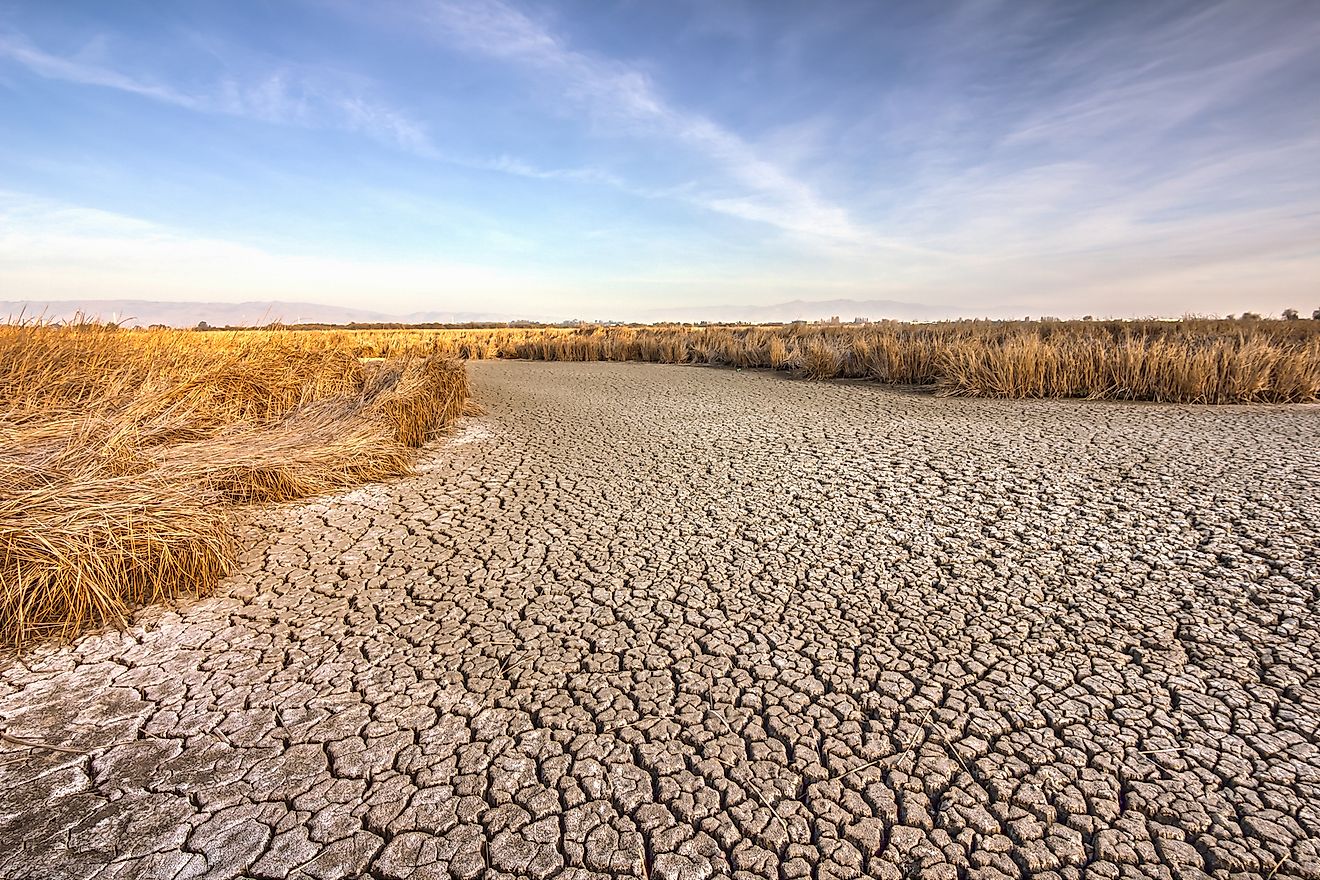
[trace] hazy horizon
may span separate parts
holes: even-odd
[[[830,3],[678,2],[666,4],[433,0],[380,5],[312,1],[281,4],[2,4],[0,16],[0,300],[298,301],[391,314],[444,312],[630,319],[667,310],[756,309],[799,300],[895,300],[935,310],[1015,308],[1021,314],[1139,316],[1313,310],[1320,302],[1320,174],[1320,98],[1320,8],[1309,2],[1040,3]]]

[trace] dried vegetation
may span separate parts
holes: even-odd
[[[445,358],[415,352],[364,364],[341,335],[268,332],[229,334],[123,330],[88,323],[80,326],[0,326],[0,642],[14,645],[36,636],[66,636],[87,626],[121,622],[130,607],[174,595],[204,592],[228,571],[235,553],[229,512],[235,505],[288,500],[407,472],[418,446],[462,411],[468,396],[463,366]]]
[[[465,358],[512,358],[567,361],[638,361],[754,367],[790,371],[810,379],[857,378],[895,384],[928,386],[942,394],[988,397],[1113,399],[1215,404],[1246,402],[1302,403],[1320,398],[1320,321],[1186,319],[1181,321],[965,321],[922,324],[887,322],[859,325],[722,326],[586,326],[574,329],[420,330],[356,331],[343,333],[360,354],[386,357],[414,349]]]

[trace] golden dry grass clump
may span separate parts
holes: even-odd
[[[228,509],[237,504],[288,500],[407,472],[419,446],[464,410],[468,394],[463,366],[440,355],[415,353],[363,364],[346,335],[272,332],[222,334],[122,330],[103,325],[0,326],[0,643],[14,645],[39,635],[68,635],[88,626],[121,622],[132,606],[179,594],[203,592],[227,572],[235,555]]]
[[[415,350],[467,358],[511,358],[570,361],[635,361],[756,367],[792,371],[810,379],[857,378],[896,384],[930,386],[942,394],[990,397],[1031,398],[1064,397],[1218,404],[1240,402],[1302,403],[1320,398],[1320,321],[1186,319],[1179,321],[961,321],[916,324],[887,321],[858,325],[687,326],[683,325],[497,329],[373,330],[351,332],[351,345],[358,354],[373,355]]]

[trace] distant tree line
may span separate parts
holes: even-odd
[[[1293,308],[1284,309],[1281,315],[1282,319],[1290,321],[1299,320],[1301,316],[1298,310]],[[1250,312],[1243,312],[1239,319],[1245,321],[1258,320],[1262,320],[1262,316],[1258,313]],[[1310,317],[1314,320],[1320,320],[1320,308],[1316,308],[1312,313]],[[1238,319],[1233,315],[1229,315],[1227,319],[1231,320]]]

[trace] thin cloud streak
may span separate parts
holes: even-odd
[[[0,289],[22,292],[24,298],[39,300],[145,298],[238,301],[254,299],[294,299],[360,307],[364,290],[385,289],[418,309],[449,301],[459,311],[471,310],[471,292],[479,291],[483,308],[513,307],[511,302],[530,291],[551,298],[562,298],[568,291],[551,282],[484,266],[448,261],[355,260],[321,255],[276,253],[244,243],[190,234],[120,214],[64,204],[19,193],[0,191]]]
[[[196,98],[163,85],[143,82],[110,68],[53,55],[40,50],[21,38],[11,34],[0,34],[0,58],[8,58],[45,78],[118,90],[191,109],[199,109],[199,103]]]
[[[126,92],[193,111],[249,118],[273,124],[336,128],[358,133],[427,158],[439,155],[423,127],[402,113],[368,100],[362,95],[340,91],[295,70],[278,69],[247,82],[228,77],[217,82],[211,91],[192,94],[160,83],[144,81],[107,66],[54,55],[39,49],[18,35],[0,34],[0,58],[8,58],[44,78]]]
[[[643,319],[652,311],[639,299],[622,303],[619,295],[674,297],[693,290],[716,291],[734,301],[772,294],[786,300],[824,291],[858,295],[872,292],[846,280],[752,274],[697,266],[638,275],[513,272],[476,263],[439,260],[370,260],[316,254],[282,253],[247,243],[192,233],[116,213],[0,189],[0,290],[22,291],[22,298],[40,301],[134,299],[237,302],[266,299],[303,301],[342,306],[364,307],[363,290],[389,290],[389,302],[371,306],[393,313],[421,311],[478,311],[554,320],[578,317]],[[528,308],[529,297],[540,305]]]
[[[742,191],[732,195],[714,193],[697,186],[671,188],[668,192],[705,209],[767,224],[799,236],[841,244],[929,253],[908,243],[886,239],[855,223],[847,210],[822,198],[812,187],[762,157],[751,144],[706,117],[681,110],[665,100],[645,73],[616,61],[599,58],[577,50],[521,12],[498,0],[459,2],[445,0],[427,6],[420,17],[440,39],[473,52],[520,65],[530,71],[557,79],[564,95],[596,119],[634,135],[663,137],[689,145],[715,163],[729,183],[738,185]]]
[[[1003,140],[1009,144],[1051,143],[1075,144],[1120,134],[1119,143],[1148,142],[1212,110],[1261,93],[1261,83],[1289,65],[1312,54],[1320,38],[1320,17],[1310,23],[1294,24],[1284,32],[1261,34],[1249,7],[1236,3],[1209,3],[1192,18],[1153,26],[1135,35],[1131,28],[1091,36],[1085,55],[1059,53],[1045,64],[1046,82],[1074,83],[1051,96],[1048,104],[1027,115]],[[1100,59],[1122,59],[1123,63],[1095,73],[1095,62]]]
[[[1219,265],[1226,253],[1257,261],[1296,260],[1307,239],[1316,241],[1320,178],[1300,171],[1320,164],[1320,104],[1304,90],[1300,99],[1278,89],[1279,80],[1317,75],[1311,48],[1320,37],[1320,17],[1291,21],[1246,3],[1206,3],[1190,16],[1168,16],[1166,6],[1116,17],[1063,40],[1043,36],[1067,25],[1054,6],[1014,6],[1002,20],[994,8],[971,3],[940,37],[960,50],[938,64],[942,110],[930,131],[898,126],[915,161],[910,183],[889,196],[879,227],[904,228],[917,241],[961,255],[968,272],[991,265],[1033,266],[1073,258],[1079,285],[1091,271],[1108,278],[1115,267],[1089,264],[1090,254],[1120,259],[1125,278],[1144,271],[1164,274],[1169,266]],[[1016,59],[1007,79],[991,65],[1004,58],[977,45],[1003,46]]]

